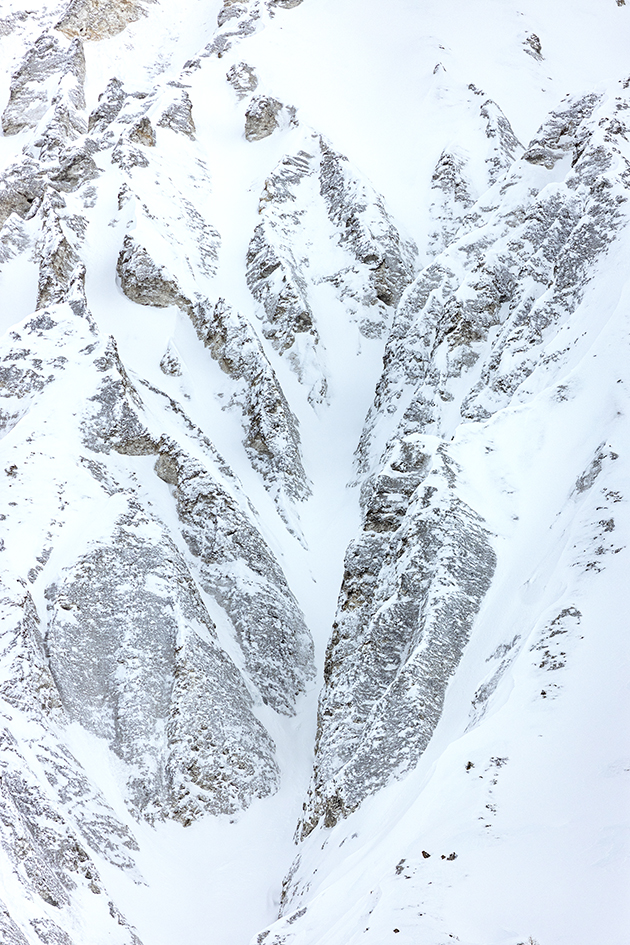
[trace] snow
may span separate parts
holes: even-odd
[[[228,382],[180,311],[134,305],[112,278],[124,233],[152,234],[136,207],[116,205],[121,178],[115,166],[103,165],[85,246],[88,305],[103,335],[113,334],[127,369],[181,401],[239,478],[313,633],[320,676],[293,719],[283,719],[262,705],[255,709],[277,744],[283,782],[279,793],[230,818],[206,818],[190,826],[137,824],[127,813],[114,757],[103,742],[76,726],[68,735],[70,748],[140,844],[137,863],[143,884],[103,861],[98,866],[113,897],[146,945],[244,945],[277,918],[282,880],[296,852],[292,837],[310,777],[321,667],[343,572],[343,553],[361,523],[352,459],[381,369],[384,341],[362,338],[326,285],[317,289],[330,404],[314,411],[294,374],[263,336],[243,271],[264,180],[284,154],[301,147],[302,130],[287,129],[255,144],[243,139],[243,113],[224,76],[231,64],[245,59],[262,78],[257,94],[274,94],[360,167],[419,246],[426,248],[431,173],[444,147],[475,147],[467,90],[471,82],[499,103],[524,145],[566,93],[609,89],[629,72],[630,8],[599,0],[482,1],[306,0],[296,9],[282,10],[220,59],[207,59],[188,77],[197,141],[180,144],[168,130],[157,129],[164,177],[159,189],[135,174],[162,216],[170,205],[173,233],[180,233],[174,205],[180,192],[203,207],[221,235],[217,275],[204,284],[211,297],[226,296],[253,325],[300,423],[305,467],[314,491],[298,512],[304,544],[288,532],[260,478],[248,463],[236,417],[224,408]],[[450,686],[442,720],[416,771],[367,800],[353,816],[305,844],[300,874],[311,878],[306,917],[280,928],[294,945],[432,945],[456,939],[464,945],[516,945],[530,937],[541,945],[624,945],[630,917],[622,906],[627,878],[627,781],[630,751],[621,717],[628,707],[627,603],[624,599],[630,526],[626,502],[615,505],[614,547],[596,581],[585,565],[594,560],[591,524],[608,515],[599,479],[596,495],[575,493],[576,468],[584,472],[603,442],[622,457],[626,472],[604,471],[610,491],[627,485],[627,389],[628,238],[617,241],[594,288],[550,343],[550,349],[573,346],[557,377],[539,367],[522,399],[483,424],[452,422],[453,454],[465,469],[463,496],[487,520],[500,564],[459,671]],[[211,38],[219,2],[161,0],[117,37],[86,45],[88,110],[113,74],[138,91],[166,86]],[[50,491],[63,482],[77,501],[47,567],[50,575],[87,539],[114,526],[117,499],[98,507],[84,477],[74,471],[77,447],[59,420],[77,399],[76,375],[66,383],[61,375],[38,423],[52,427]],[[25,251],[1,270],[2,331],[22,321],[35,308],[35,263]],[[564,607],[578,607],[582,621],[567,641],[567,664],[557,682],[539,668],[541,635]],[[19,511],[24,562],[40,552],[46,540],[38,513],[47,496],[25,496]],[[470,703],[504,658],[491,655],[517,638],[483,715],[473,714]],[[158,364],[171,341],[186,368],[183,378],[165,378]],[[21,138],[0,138],[3,167],[18,157]],[[524,52],[523,40],[533,32],[541,38],[543,61]],[[151,499],[166,519],[165,484],[157,484]],[[619,394],[601,396],[602,378],[619,377]],[[24,449],[18,429],[5,440],[6,451]],[[314,245],[327,238],[324,223],[312,235]],[[59,465],[58,443],[63,442],[68,462]],[[571,394],[558,402],[560,384]]]

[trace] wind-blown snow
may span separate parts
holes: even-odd
[[[0,859],[0,928],[10,944],[133,942],[132,926],[143,945],[435,945],[453,941],[468,945],[621,945],[627,940],[628,730],[628,340],[630,231],[627,226],[630,6],[611,0],[478,0],[389,0],[305,0],[297,6],[249,1],[242,21],[252,24],[216,54],[219,0],[156,0],[118,34],[85,44],[85,120],[112,78],[119,79],[129,98],[94,152],[95,176],[31,219],[9,211],[0,246],[2,358],[41,380],[2,380],[9,420],[1,443],[8,562],[2,596],[34,621],[0,652],[6,732],[6,785],[26,784],[25,796],[63,812],[64,837],[81,838],[99,875],[82,873],[71,908],[24,890],[38,868]],[[242,809],[150,823],[134,810],[129,787],[135,766],[76,720],[67,725],[55,686],[65,693],[47,632],[47,589],[71,585],[71,567],[110,542],[123,517],[143,509],[137,539],[157,545],[168,537],[172,569],[188,568],[207,625],[186,637],[190,648],[217,645],[231,668],[239,726],[254,736],[252,787]],[[445,675],[438,723],[419,757],[382,769],[343,819],[313,817],[314,763],[344,778],[336,756],[317,760],[313,747],[324,745],[317,703],[349,545],[366,533],[367,476],[394,476],[390,462],[402,439],[424,452],[458,504],[481,522],[496,569],[485,580],[459,655]],[[593,195],[578,175],[585,124],[557,131],[563,149],[550,161],[520,155],[551,113],[595,93],[592,135],[614,137],[604,178],[616,201],[605,238],[579,270],[579,285],[553,291],[568,237],[556,260],[508,245],[517,227],[566,199],[552,225],[585,226]],[[530,350],[502,333],[510,297],[501,295],[457,373],[448,334],[427,359],[418,347],[434,329],[414,328],[422,310],[414,293],[432,262],[459,306],[475,298],[485,272],[507,266],[523,306],[570,299]],[[125,395],[143,426],[101,457],[108,481],[87,470],[84,407],[93,403],[102,370],[116,372],[109,335],[124,369]],[[298,338],[286,354],[247,267],[258,226],[280,262],[267,278],[303,285],[315,327],[310,335],[288,304],[283,338]],[[67,4],[50,2],[34,13],[9,0],[0,19],[1,99],[8,102],[11,77],[37,38],[57,23]],[[250,565],[262,547],[274,602],[282,601],[282,653],[261,656],[283,677],[265,689],[252,632],[255,580]],[[229,549],[198,551],[201,526],[184,504],[182,478],[196,483],[201,468],[230,510]],[[226,300],[241,321],[257,377],[251,380],[202,339],[211,318],[199,300]],[[260,140],[245,140],[245,108],[225,74],[243,61],[256,71],[256,91],[284,105],[277,130]],[[347,192],[363,200],[356,242],[346,238],[319,176],[325,148],[348,157]],[[387,252],[399,251],[402,300],[369,302],[371,263],[359,244],[392,225]],[[287,407],[276,445],[297,429],[302,470],[281,468],[255,438],[270,392],[281,391]],[[50,275],[45,287],[57,327],[32,321],[38,298],[38,262],[62,235],[85,270],[85,304],[79,276]],[[126,290],[118,257],[127,237],[144,250],[153,268],[154,304],[137,304]],[[38,138],[52,123],[53,101],[37,126],[0,137],[0,167],[40,158]],[[440,375],[430,426],[411,428],[419,363]],[[287,206],[265,201],[284,159],[304,153],[312,163],[304,182],[288,186]],[[397,559],[374,578],[383,595],[373,619],[381,618],[409,576]],[[194,136],[161,122],[182,87],[191,100]],[[51,774],[57,744],[65,746],[79,801],[68,801]],[[497,142],[487,131],[503,114],[515,133],[492,171]],[[111,848],[88,842],[88,827],[104,817],[113,836]],[[146,757],[135,759],[142,779],[161,750],[157,722]],[[434,171],[444,154],[454,175],[438,199]],[[348,690],[348,741],[366,733],[351,721],[357,695],[340,669]],[[421,492],[403,499],[411,539]],[[462,407],[481,385],[485,406],[474,416]],[[300,615],[313,638],[317,679],[313,679]],[[509,386],[526,351],[534,351],[531,371]],[[136,136],[143,116],[157,134],[154,147]],[[47,939],[41,915],[71,936]],[[264,376],[263,406],[246,399]],[[23,820],[18,843],[39,848]],[[75,620],[62,598],[56,625]],[[156,570],[141,587],[162,595]],[[266,703],[278,687],[283,693],[280,713]],[[448,569],[431,580],[456,583]],[[489,99],[493,124],[479,113]]]

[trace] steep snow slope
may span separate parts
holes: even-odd
[[[0,22],[3,93],[0,199],[2,510],[0,931],[9,945],[121,943],[214,945],[462,941],[475,945],[622,943],[626,938],[627,726],[627,374],[630,13],[619,0],[544,3],[281,0],[231,2],[75,0],[28,11],[11,0]]]

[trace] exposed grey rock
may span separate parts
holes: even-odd
[[[114,342],[110,341],[106,350],[94,363],[104,375],[82,425],[85,443],[96,452],[106,453],[112,450],[127,456],[159,454],[156,469],[157,475],[175,487],[173,492],[184,538],[195,560],[194,569],[202,588],[224,608],[232,624],[244,657],[245,667],[265,702],[281,713],[293,714],[295,701],[313,675],[312,642],[301,612],[278,563],[253,523],[240,507],[238,502],[209,470],[190,458],[142,419],[142,400],[121,363]],[[234,581],[234,567],[239,568],[240,580]]]
[[[100,173],[92,156],[97,147],[88,139],[82,145],[66,148],[60,158],[58,167],[49,173],[48,178],[54,188],[66,192],[73,192],[89,181],[98,177]]]
[[[68,288],[66,304],[37,313],[21,327],[21,332],[11,331],[0,350],[0,432],[4,436],[28,413],[37,397],[63,374],[69,362],[71,353],[74,357],[95,330],[92,318],[87,308],[83,286],[85,271],[79,266]],[[68,318],[80,320],[82,332],[67,332]]]
[[[176,132],[184,134],[193,139],[196,131],[192,113],[192,103],[186,90],[182,88],[176,90],[171,102],[165,106],[164,110],[156,125],[160,127],[167,127]]]
[[[138,940],[106,893],[96,868],[102,858],[132,875],[135,841],[68,748],[79,724],[104,737],[116,755],[113,766],[135,816],[190,822],[206,813],[232,815],[278,787],[271,709],[289,715],[312,677],[311,645],[302,614],[272,549],[281,531],[275,517],[261,524],[233,474],[182,408],[189,393],[198,417],[211,417],[242,462],[230,411],[242,421],[244,449],[282,511],[308,495],[297,423],[279,382],[288,360],[314,404],[326,397],[326,365],[340,336],[370,361],[397,310],[375,405],[362,444],[362,528],[348,555],[320,709],[316,769],[302,828],[330,827],[382,786],[417,763],[438,721],[449,675],[457,666],[495,565],[490,538],[448,442],[463,418],[465,433],[503,407],[518,409],[563,360],[547,341],[572,314],[617,229],[627,222],[628,151],[624,101],[570,103],[542,128],[522,161],[514,134],[498,107],[471,91],[484,149],[474,166],[463,142],[441,155],[434,182],[435,262],[414,281],[415,250],[395,226],[380,196],[329,144],[307,134],[267,177],[246,263],[263,336],[224,299],[215,300],[235,274],[214,283],[219,237],[204,216],[210,182],[195,142],[191,103],[183,84],[164,84],[160,69],[171,75],[169,40],[143,91],[132,92],[113,79],[91,116],[89,137],[63,64],[45,80],[30,71],[27,107],[38,133],[23,135],[27,154],[0,184],[0,262],[38,245],[40,309],[1,342],[0,389],[4,427],[2,482],[10,525],[0,559],[8,571],[1,596],[0,695],[19,744],[7,739],[0,754],[2,872],[23,885],[26,908],[12,918],[0,903],[0,935],[12,944],[84,945],[77,927],[120,945]],[[89,210],[99,200],[92,222],[107,221],[120,252],[117,269],[122,291],[137,304],[179,307],[225,375],[220,377],[188,332],[180,359],[174,342],[150,350],[167,394],[125,369],[116,346],[98,337],[82,290],[81,257],[93,260],[100,246],[81,247]],[[531,642],[531,662],[550,679],[560,678],[580,611],[564,604],[553,610]],[[296,0],[225,2],[218,32],[204,54],[218,56]],[[95,39],[115,33],[139,5],[74,1],[59,25],[69,34]],[[597,572],[616,551],[612,511],[598,493],[593,546],[576,557],[580,578]],[[473,695],[471,718],[479,720],[518,649],[507,640]],[[603,445],[570,481],[571,501],[592,499],[611,455]],[[194,394],[195,372],[203,362],[222,390],[209,406]],[[257,91],[252,68],[240,63],[227,78],[243,100]],[[300,937],[304,907],[266,938]],[[286,127],[293,116],[271,111],[251,133]],[[95,188],[97,147],[115,164]],[[177,314],[158,318],[179,339],[188,331]],[[178,174],[166,165],[173,136],[177,132]],[[283,136],[249,151],[269,155]],[[101,258],[114,279],[108,237]]]
[[[342,244],[346,246],[359,262],[365,265],[369,272],[369,281],[377,300],[388,306],[396,305],[413,276],[416,247],[411,241],[403,239],[384,207],[383,200],[366,181],[360,179],[345,157],[337,153],[320,139],[321,154],[320,189],[326,204],[330,220],[340,231]]]
[[[473,84],[466,91],[470,109],[478,113],[477,132],[475,140],[466,139],[459,145],[449,147],[440,156],[432,177],[430,214],[434,228],[429,235],[428,252],[433,256],[442,251],[454,238],[470,230],[478,221],[471,209],[481,195],[499,179],[523,152],[523,147],[518,141],[508,120],[493,100],[487,99]],[[483,104],[477,104],[480,98]]]
[[[80,260],[76,250],[77,234],[70,229],[57,211],[63,208],[63,199],[49,194],[42,205],[42,233],[38,287],[37,309],[41,309],[52,303],[64,300],[68,291],[70,284],[80,265]]]
[[[307,288],[297,263],[286,252],[284,260],[279,257],[274,248],[266,239],[265,224],[258,224],[248,248],[248,283],[258,301],[263,303],[267,316],[264,331],[265,337],[269,338],[276,349],[283,353],[291,348],[300,334],[309,334],[317,341],[319,337],[314,324],[312,311],[307,296]]]
[[[74,891],[81,886],[100,896],[104,891],[89,849],[97,852],[114,865],[137,876],[130,853],[138,848],[126,827],[118,820],[100,793],[89,781],[74,757],[58,740],[60,729],[67,721],[49,666],[43,639],[43,626],[25,580],[11,580],[6,571],[2,576],[3,593],[0,603],[3,615],[3,632],[0,653],[0,690],[5,706],[11,708],[13,720],[4,718],[0,733],[1,752],[0,773],[0,846],[30,895],[35,900],[32,915],[40,911],[37,902],[50,904],[59,909],[72,902]],[[49,936],[44,940],[63,945],[74,942],[64,929],[43,914],[31,922],[35,928]],[[0,912],[0,927],[9,942],[21,942],[5,912]],[[20,719],[20,743],[5,726],[15,719],[16,712]],[[68,914],[59,912],[59,923],[68,929]],[[139,941],[129,929],[128,945]],[[101,920],[106,926],[110,919],[105,912]],[[49,726],[52,721],[56,735],[51,736]]]
[[[219,28],[201,55],[205,57],[215,56],[220,59],[232,46],[236,42],[256,32],[261,25],[263,9],[261,0],[224,0],[224,4],[217,18]],[[184,68],[193,68],[197,67],[194,62],[187,62]]]
[[[489,141],[490,149],[485,157],[488,185],[492,186],[512,165],[516,159],[522,155],[523,147],[517,138],[507,118],[497,104],[492,99],[488,99],[480,106],[480,115],[484,119],[486,136]]]
[[[180,376],[182,373],[181,363],[177,352],[172,342],[169,342],[167,349],[160,362],[160,367],[164,374],[172,376]]]
[[[0,226],[0,265],[5,263],[24,252],[31,246],[31,240],[22,222],[14,218],[7,221],[4,225]]]
[[[75,136],[85,129],[76,123],[75,111],[85,108],[83,85],[85,77],[85,60],[80,40],[67,41],[53,34],[43,34],[28,53],[19,69],[12,77],[9,101],[2,115],[2,128],[5,135],[13,135],[26,128],[34,128],[49,107],[51,92],[51,81],[56,77],[65,79],[63,92],[59,91],[58,107],[66,109],[70,135]]]
[[[143,4],[137,0],[72,0],[64,15],[56,25],[57,29],[69,37],[79,37],[85,40],[95,41],[105,39],[115,35],[124,30],[128,24],[135,21],[145,14]]]
[[[112,340],[105,346],[94,333],[77,290],[70,291],[69,302],[50,307],[25,327],[33,350],[14,352],[10,363],[20,367],[16,377],[31,398],[43,395],[59,374],[50,372],[57,337],[85,364],[86,397],[91,383],[94,392],[80,410],[81,449],[91,451],[80,464],[106,496],[116,497],[116,512],[107,535],[102,529],[75,548],[44,590],[49,609],[44,627],[35,610],[16,599],[17,627],[0,657],[4,695],[47,720],[56,711],[105,738],[127,767],[127,799],[132,810],[145,818],[174,817],[187,824],[206,811],[232,813],[278,788],[273,741],[251,711],[255,699],[290,715],[296,698],[312,677],[312,644],[300,611],[281,570],[254,523],[249,507],[234,478],[225,479],[222,466],[200,433],[195,441],[196,453],[209,457],[207,465],[191,458],[146,418],[143,397],[130,381]],[[187,561],[153,511],[146,507],[132,464],[149,453],[156,457],[156,474],[171,486],[181,523],[181,547],[191,549]],[[103,847],[107,814],[101,802],[98,822],[80,819],[80,833],[104,855],[124,865],[125,835]],[[232,649],[242,651],[242,672],[224,652],[194,576],[225,612],[223,634],[233,635]],[[74,763],[55,748],[46,765],[60,791]],[[35,860],[47,896],[66,903],[76,881],[60,872],[61,887],[51,887]],[[113,450],[130,466],[126,480],[119,463],[113,476],[107,464]],[[174,415],[187,443],[195,429],[180,422],[181,408]],[[73,773],[73,793],[79,799],[85,788]],[[93,816],[100,806],[93,797],[84,807]],[[49,530],[59,528],[55,500]],[[18,489],[22,474],[20,464],[14,476]],[[9,342],[18,345],[24,340],[17,333]],[[74,500],[69,489],[61,507]],[[38,557],[44,570],[49,555]],[[28,372],[29,355],[35,370]]]
[[[249,141],[257,141],[269,136],[280,126],[279,116],[283,108],[283,104],[276,99],[266,96],[259,96],[254,98],[248,107],[245,116],[245,138]]]
[[[127,235],[119,257],[117,269],[123,290],[128,297],[141,304],[162,307],[175,304],[188,314],[196,328],[198,335],[225,372],[238,384],[231,402],[241,407],[245,432],[244,444],[253,466],[261,473],[278,504],[280,513],[286,518],[286,498],[293,500],[304,498],[310,493],[301,459],[299,435],[297,424],[275,375],[254,334],[243,318],[221,299],[213,306],[202,298],[189,299],[181,291],[177,282],[164,267],[158,267],[146,250]]]
[[[161,174],[159,165],[153,165],[155,180],[146,175],[139,181],[133,174],[133,168],[140,160],[141,166],[148,166],[153,155],[151,150],[126,143],[124,134],[112,153],[112,157],[123,169],[131,173],[119,192],[119,209],[128,201],[133,201],[139,226],[132,236],[125,238],[118,268],[122,287],[128,284],[131,299],[142,304],[156,304],[149,301],[141,303],[141,287],[134,288],[133,270],[137,253],[138,265],[152,267],[163,282],[178,282],[181,298],[178,303],[187,311],[189,307],[181,300],[185,298],[191,302],[201,294],[200,284],[206,289],[205,279],[216,273],[220,235],[194,204],[196,187],[209,187],[209,180],[202,162],[193,159],[190,163],[190,188],[183,192],[176,187],[168,176]],[[158,186],[166,200],[156,200]],[[147,295],[155,294],[152,289]]]
[[[30,945],[30,944],[11,917],[8,909],[2,900],[0,900],[0,931],[4,945]]]
[[[594,93],[572,100],[552,113],[530,142],[522,158],[532,164],[541,164],[549,170],[553,168],[557,162],[568,154],[572,157],[572,164],[576,163],[582,155],[583,150],[589,143],[593,133],[588,124],[588,120],[601,100],[601,96]]]
[[[126,296],[139,304],[165,307],[175,304],[187,311],[191,303],[180,293],[178,284],[163,267],[158,267],[145,248],[137,244],[131,236],[126,236],[117,263],[117,271],[122,289]]]
[[[273,16],[277,8],[283,7],[288,9],[299,4],[302,0],[243,0],[224,0],[223,5],[217,16],[218,29],[213,38],[201,55],[205,57],[210,56],[216,56],[220,58],[237,42],[256,32],[262,25],[268,16]],[[184,65],[186,69],[198,68],[199,60],[191,60]]]
[[[543,60],[541,40],[536,34],[532,33],[526,36],[523,42],[523,47],[526,53],[527,53],[539,62]]]
[[[219,27],[223,26],[226,22],[233,19],[237,19],[247,12],[247,8],[246,3],[232,2],[225,2],[217,17],[217,23]]]
[[[280,354],[285,354],[300,379],[312,386],[308,397],[315,402],[321,402],[326,396],[326,381],[321,367],[317,362],[316,347],[319,342],[319,334],[315,325],[306,278],[307,267],[300,253],[304,210],[316,193],[318,163],[318,154],[315,148],[312,154],[301,149],[296,156],[286,156],[265,182],[258,209],[262,220],[255,230],[247,251],[247,283],[254,297],[263,307],[263,334]]]
[[[146,155],[142,149],[131,144],[128,139],[122,137],[112,152],[111,159],[113,164],[117,164],[122,170],[128,173],[136,167],[145,168],[149,166],[149,161]]]
[[[110,544],[98,544],[64,574],[54,590],[54,603],[47,636],[51,668],[68,714],[108,741],[129,767],[129,802],[147,819],[167,815],[188,823],[205,811],[229,813],[247,806],[253,797],[265,795],[277,789],[278,775],[270,738],[251,713],[251,699],[236,668],[220,648],[215,630],[179,552],[158,524],[130,501],[127,513],[117,520]]]
[[[458,664],[495,567],[495,556],[480,517],[457,497],[457,470],[445,449],[440,448],[433,461],[421,440],[406,439],[386,469],[367,483],[363,490],[364,520],[362,536],[347,551],[338,611],[327,653],[324,674],[325,685],[320,698],[314,774],[302,826],[302,837],[308,834],[321,819],[328,828],[357,808],[366,796],[384,786],[394,774],[399,777],[416,765],[441,716],[446,687]]]
[[[118,116],[127,96],[124,91],[123,83],[115,77],[110,79],[106,88],[99,96],[97,105],[89,116],[88,127],[89,132],[103,133],[107,128]]]
[[[4,629],[0,645],[0,664],[2,671],[0,682],[0,694],[7,703],[17,709],[23,709],[52,716],[61,708],[61,702],[48,666],[43,645],[41,622],[26,581],[14,580],[12,589],[6,577],[3,582],[1,602]]]
[[[267,178],[258,204],[261,221],[255,230],[247,253],[247,281],[253,295],[262,307],[263,333],[280,353],[285,355],[300,379],[310,387],[309,400],[320,403],[326,396],[325,368],[318,351],[320,337],[312,301],[313,287],[321,282],[330,282],[346,309],[346,317],[358,323],[359,330],[368,337],[381,336],[390,318],[393,305],[412,278],[415,247],[403,240],[384,207],[382,200],[342,156],[338,155],[316,135],[308,135],[304,147],[296,155],[287,155]],[[329,243],[339,248],[335,258],[338,268],[327,257],[325,269],[320,270],[310,251],[311,226],[321,227],[322,215],[329,225]]]
[[[617,128],[615,116],[596,111],[597,96],[582,99],[570,100],[549,118],[521,159],[513,165],[503,184],[487,194],[490,206],[485,217],[485,229],[476,231],[473,222],[464,222],[459,240],[421,273],[402,299],[383,358],[385,367],[359,448],[361,468],[370,469],[398,425],[397,437],[419,431],[444,436],[444,404],[458,403],[461,417],[482,421],[510,402],[538,364],[546,329],[566,319],[579,303],[590,269],[605,250],[611,233],[624,223],[623,196],[628,186],[626,158],[619,153],[617,170],[611,171]],[[563,158],[568,158],[564,182],[546,190],[545,178],[534,177],[523,201],[515,206],[510,194],[534,175],[543,174]],[[462,380],[474,369],[476,380],[462,389]],[[490,330],[499,328],[490,350],[486,347]],[[445,361],[436,368],[436,351],[444,351]],[[402,390],[409,385],[414,395],[401,397]],[[475,214],[484,210],[483,199],[476,205]],[[622,100],[611,111],[624,110]],[[504,194],[508,209],[500,206]],[[548,361],[544,370],[554,370]]]
[[[21,335],[12,331],[11,347],[2,351],[0,363],[0,395],[2,402],[0,409],[0,430],[5,436],[28,411],[30,404],[35,395],[56,379],[56,373],[51,365],[47,365],[47,371],[37,352],[23,345]],[[26,325],[27,344],[30,344],[29,330],[37,331],[38,323],[46,328],[57,325],[47,314],[41,314]],[[66,355],[60,355],[55,368],[62,369],[67,360]]]
[[[154,147],[156,143],[156,137],[155,132],[149,119],[145,116],[138,121],[128,132],[129,140],[135,144],[139,144],[148,147]]]
[[[306,836],[319,821],[329,827],[354,810],[367,795],[416,764],[439,720],[445,688],[459,661],[494,570],[494,553],[484,523],[459,496],[460,470],[448,451],[454,407],[467,420],[484,420],[505,405],[536,395],[541,378],[530,394],[526,381],[535,369],[553,379],[555,358],[540,358],[546,333],[557,330],[577,307],[589,273],[607,247],[610,234],[628,222],[624,207],[630,175],[630,163],[618,146],[624,100],[602,105],[596,96],[586,96],[553,113],[526,152],[475,207],[452,246],[423,271],[402,298],[385,351],[384,368],[360,452],[365,472],[373,471],[362,486],[363,526],[361,537],[348,548],[339,607],[325,664],[325,685],[320,700],[315,770],[301,831]],[[547,188],[547,169],[555,167],[555,188]],[[565,160],[564,183],[558,184],[557,163]],[[477,213],[484,213],[482,229],[474,230]],[[480,707],[490,690],[478,693]],[[592,558],[586,567],[602,566]],[[525,202],[519,207],[514,192]]]
[[[219,602],[229,616],[244,656],[245,666],[266,704],[283,714],[293,715],[295,700],[314,674],[312,642],[302,614],[281,570],[259,533],[234,500],[205,470],[192,460],[171,452],[166,474],[170,482],[176,477],[175,497],[183,535],[196,561],[201,587]],[[234,582],[234,569],[238,565],[241,578]],[[156,470],[160,476],[165,466],[158,465]],[[177,473],[173,471],[172,462],[177,463]]]
[[[278,500],[280,514],[286,515],[282,494],[278,496],[278,490],[285,492],[290,499],[299,500],[306,498],[310,492],[302,461],[298,425],[275,374],[255,336],[245,320],[221,298],[213,308],[199,304],[194,307],[192,317],[199,336],[226,374],[240,383],[231,400],[240,405],[246,432],[244,444],[253,467],[259,471]]]
[[[0,181],[0,225],[4,223],[13,211],[24,219],[30,218],[38,209],[44,193],[45,185],[39,164],[26,156],[20,163],[10,165],[4,172]]]
[[[0,847],[31,897],[32,924],[39,938],[57,945],[80,945],[73,935],[75,925],[69,913],[72,908],[81,913],[81,894],[90,893],[98,896],[94,908],[104,929],[108,928],[116,940],[127,945],[142,945],[133,929],[123,920],[119,923],[106,904],[107,897],[98,872],[85,841],[77,831],[72,818],[63,808],[63,794],[55,790],[57,774],[67,775],[73,759],[65,759],[56,773],[49,767],[44,778],[41,774],[41,762],[46,761],[47,732],[25,721],[27,737],[24,751],[5,726],[0,731],[2,753],[0,785]],[[113,817],[98,826],[104,832],[117,825]],[[46,913],[46,905],[56,909],[54,922]],[[81,798],[78,805],[80,813],[82,804],[93,798]],[[39,746],[38,757],[32,752],[35,745]],[[0,926],[8,924],[5,917],[0,920]]]
[[[130,456],[152,455],[158,452],[159,437],[151,433],[141,418],[142,400],[136,388],[131,381],[120,359],[114,338],[110,337],[106,346],[94,363],[95,367],[103,376],[98,388],[90,398],[82,425],[84,443],[96,453],[108,453],[112,450]]]
[[[41,135],[34,145],[40,149],[39,154],[41,161],[47,164],[62,162],[65,149],[69,143],[83,135],[86,130],[86,124],[84,116],[75,109],[73,104],[64,96],[60,95],[52,99],[53,112],[52,116],[41,129]]]
[[[245,62],[240,62],[232,66],[226,75],[228,81],[236,93],[239,99],[243,99],[251,92],[255,91],[258,85],[258,79],[254,69]]]

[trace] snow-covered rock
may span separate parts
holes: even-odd
[[[628,369],[629,7],[621,2],[461,4],[320,0],[47,0],[33,9],[9,0],[0,18],[0,492],[0,937],[10,945],[203,945],[358,945],[462,943],[469,945],[623,945],[626,801],[629,751],[621,721],[627,713]]]

